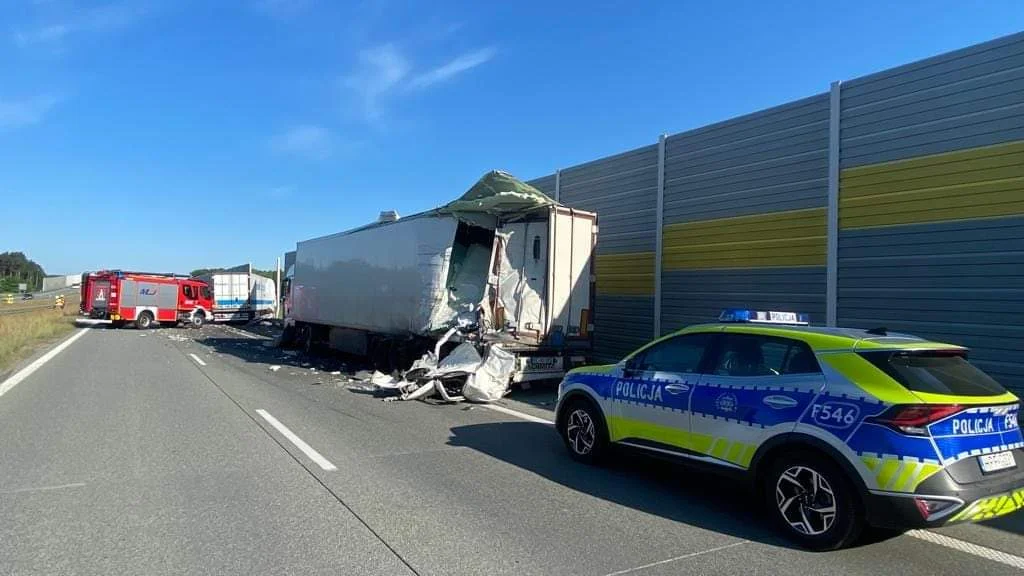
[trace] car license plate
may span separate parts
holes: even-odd
[[[997,453],[980,455],[979,460],[982,471],[987,473],[1015,467],[1016,465],[1013,453],[1008,451]]]
[[[557,362],[557,358],[553,357],[529,357],[527,360],[527,367],[534,369],[547,369],[554,368]]]

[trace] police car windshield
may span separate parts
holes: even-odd
[[[861,355],[911,391],[927,393],[966,396],[988,396],[1001,394],[1006,391],[998,382],[968,362],[962,353],[936,352],[862,352]]]

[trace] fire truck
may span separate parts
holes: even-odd
[[[117,327],[130,323],[141,329],[148,329],[158,322],[164,325],[174,325],[182,321],[199,328],[205,321],[213,318],[213,295],[206,282],[179,275],[111,270],[83,274],[81,290],[82,299],[81,312],[91,318],[109,320]]]

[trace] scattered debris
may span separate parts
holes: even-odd
[[[510,378],[514,368],[514,355],[497,344],[491,345],[487,350],[486,357],[482,358],[474,342],[466,341],[455,347],[446,357],[438,361],[441,349],[458,329],[453,327],[438,341],[433,352],[429,352],[414,362],[401,379],[375,372],[368,378],[376,394],[386,396],[385,401],[403,401],[423,399],[436,396],[445,402],[456,402],[467,400],[478,402],[493,402],[508,393]]]
[[[191,341],[192,339],[188,337],[182,336],[175,334],[167,334],[167,338],[174,341],[183,342]]]
[[[317,371],[316,367],[310,367],[309,369],[310,371],[316,373],[314,372],[318,372]]]
[[[269,321],[265,320],[264,321],[260,321],[259,324],[261,326],[268,326],[268,327],[273,325],[273,323]]]
[[[339,371],[333,371],[329,374],[334,375],[339,375],[342,373]]]
[[[270,365],[268,369],[273,372],[275,372],[281,369],[281,366],[279,365]]]

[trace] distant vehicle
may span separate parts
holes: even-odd
[[[131,322],[141,329],[151,328],[156,322],[169,325],[185,322],[198,328],[213,317],[213,296],[208,284],[199,280],[173,274],[159,275],[116,270],[89,273],[83,280],[82,295],[89,300],[82,303],[82,311],[91,318],[109,320],[117,327]]]
[[[294,268],[285,277],[286,335],[305,345],[324,343],[342,351],[372,358],[375,365],[406,369],[452,327],[476,327],[483,345],[497,343],[517,357],[512,382],[560,378],[569,364],[584,362],[592,341],[593,290],[591,261],[597,235],[597,215],[559,205],[536,189],[507,174],[498,171],[488,173],[462,197],[438,209],[402,218],[393,212],[383,213],[378,222],[349,231],[297,243]]]
[[[237,321],[244,321],[273,316],[276,312],[277,300],[275,284],[272,279],[254,273],[220,272],[196,277],[212,287],[214,297],[213,320],[220,322]]]
[[[25,292],[27,293],[23,293],[21,298],[23,301],[32,300],[34,299],[34,296],[30,293]]]
[[[1019,399],[968,361],[966,349],[887,331],[807,327],[806,316],[788,312],[728,311],[714,324],[691,326],[646,345],[617,364],[581,368],[568,373],[559,388],[555,423],[573,458],[590,463],[607,455],[611,443],[742,475],[759,489],[780,531],[808,549],[838,549],[855,541],[865,524],[893,528],[934,527],[949,523],[985,520],[1024,509],[1024,445],[1018,423]]]

